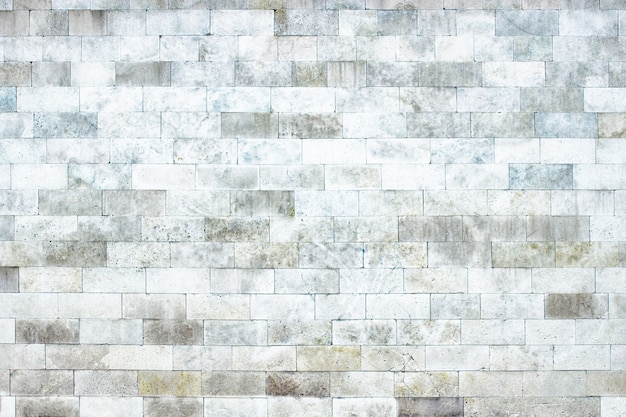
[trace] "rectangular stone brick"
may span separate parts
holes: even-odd
[[[177,414],[182,417],[199,417],[203,416],[203,398],[170,398],[164,397],[162,398],[144,398],[144,415],[147,417],[158,417],[164,415],[172,415]]]
[[[514,189],[567,189],[572,188],[573,182],[573,166],[570,164],[510,164],[509,169],[510,187]]]
[[[132,319],[136,319],[140,318],[147,319],[172,319],[179,320],[185,318],[185,296],[181,294],[124,294],[122,301],[123,305],[123,318]]]
[[[16,343],[39,344],[75,344],[79,342],[79,324],[78,320],[22,320],[18,319],[16,322]]]
[[[526,267],[530,266],[537,267],[554,267],[556,262],[555,257],[555,244],[549,242],[545,243],[541,242],[536,243],[512,242],[493,242],[492,247],[493,267]]]
[[[546,85],[552,87],[609,87],[609,66],[603,62],[583,62],[546,62]]]
[[[241,320],[250,318],[250,298],[248,295],[232,294],[219,295],[191,294],[187,297],[186,317],[190,319],[200,318],[205,319],[226,319]]]
[[[48,370],[16,370],[11,372],[11,394],[17,396],[68,396],[73,394],[74,386],[73,375],[72,371]]]
[[[352,346],[323,346],[315,347],[308,346],[297,348],[297,366],[299,371],[339,371],[360,370],[360,348]]]
[[[34,415],[66,416],[71,417],[79,417],[79,399],[75,397],[66,397],[22,397],[16,398],[15,405],[15,417],[26,417]]]
[[[141,320],[121,320],[99,319],[81,319],[80,324],[80,342],[84,344],[96,344],[138,345],[143,343],[143,324]]]
[[[137,396],[138,392],[137,381],[137,371],[119,371],[85,370],[83,371],[74,371],[74,377],[75,391],[76,395],[97,397],[102,396],[124,397],[129,396]]]
[[[466,412],[472,413],[479,417],[484,417],[499,413],[508,413],[508,410],[520,410],[519,417],[547,417],[559,412],[565,412],[574,417],[579,417],[591,415],[595,416],[600,414],[600,405],[598,399],[594,398],[576,397],[565,397],[515,397],[493,398],[467,398],[465,408]]]
[[[398,398],[397,401],[398,416],[404,416],[419,417],[429,415],[443,415],[453,417],[459,417],[464,415],[464,403],[463,398],[457,397],[427,397],[423,398]]]
[[[474,63],[434,62],[432,63],[425,63],[420,65],[420,86],[445,87],[467,87],[480,86],[482,81],[482,67],[481,63]]]
[[[15,267],[0,267],[0,293],[15,293],[19,291],[19,268]]]
[[[167,345],[193,345],[202,343],[202,324],[200,321],[180,320],[144,320],[144,344]]]
[[[265,374],[261,372],[234,372],[214,371],[212,372],[203,372],[202,377],[202,394],[205,396],[227,396],[264,396],[266,393]]]
[[[501,36],[538,35],[552,35],[563,34],[559,29],[559,13],[555,10],[498,10],[496,14],[496,35]]]
[[[482,74],[483,86],[500,87],[543,87],[545,83],[545,66],[543,62],[487,62],[482,64]]]

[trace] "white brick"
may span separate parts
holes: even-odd
[[[368,294],[366,297],[367,308],[365,316],[369,319],[427,319],[430,317],[430,301],[428,296],[423,294]]]
[[[526,343],[532,345],[548,345],[557,344],[572,345],[575,341],[575,320],[526,320]]]
[[[488,368],[489,364],[489,346],[426,346],[426,370],[479,370],[483,368]]]
[[[108,318],[112,319],[121,318],[121,295],[117,294],[59,294],[59,317],[64,318]]]
[[[402,138],[406,137],[407,133],[406,119],[404,114],[400,113],[344,113],[343,117],[344,137],[349,138]]]
[[[474,61],[474,40],[472,37],[456,36],[435,36],[435,56],[436,60],[441,62],[448,61],[452,61],[456,62],[461,61]]]
[[[484,86],[493,87],[542,87],[545,83],[545,64],[537,62],[487,62],[482,65],[483,83]]]
[[[626,112],[626,88],[584,88],[584,108],[585,112]]]
[[[80,268],[44,268],[35,267],[31,268],[21,268],[19,280],[21,292],[81,292],[82,288],[82,276]]]
[[[238,35],[265,36],[274,34],[274,14],[272,10],[211,10],[211,35]]]
[[[146,273],[146,293],[193,293],[195,294],[211,292],[210,287],[210,281],[211,275],[209,269],[199,268],[147,268]]]
[[[0,302],[3,307],[0,313],[1,318],[57,318],[59,309],[58,298],[58,294],[54,294],[42,293],[38,294],[20,293],[4,293],[0,295]]]
[[[115,63],[111,62],[71,62],[71,86],[111,86],[115,85]],[[81,89],[80,93],[83,94],[83,90]]]
[[[593,139],[560,139],[541,139],[541,163],[565,164],[566,163],[595,163],[596,141]]]
[[[561,10],[559,13],[559,35],[564,35],[587,36],[591,35],[604,36],[618,36],[618,15],[617,10],[606,10],[602,11],[586,10]]]
[[[17,111],[22,112],[77,112],[79,107],[79,93],[78,88],[68,87],[17,87]]]
[[[118,346],[114,345],[110,347],[109,354],[104,361],[105,366],[111,369],[146,370],[172,370],[172,346]]]
[[[310,139],[302,142],[302,162],[305,164],[356,164],[365,163],[367,159],[366,152],[366,141],[362,139]]]
[[[147,164],[132,165],[132,185],[134,189],[150,189],[154,190],[171,189],[191,189],[195,188],[195,167],[187,165],[148,164]]]
[[[554,370],[609,370],[611,364],[610,351],[610,346],[592,345],[585,346],[554,346]]]
[[[206,111],[206,88],[202,87],[144,87],[143,90],[144,97],[143,110],[146,111],[178,112],[183,111]]]
[[[143,320],[129,320],[123,319],[119,320],[103,319],[80,319],[80,344],[90,344],[99,345],[103,344],[118,345],[139,345],[143,344]]]
[[[103,87],[82,87],[80,90],[80,110],[88,112],[115,111],[142,111],[143,107],[143,97],[141,88],[125,87],[121,88],[111,87],[107,88]]]
[[[143,416],[143,398],[125,398],[103,397],[82,397],[80,400],[80,413],[81,417],[93,417],[97,416],[108,417],[139,417]]]
[[[207,110],[210,112],[269,112],[270,106],[270,87],[221,87],[219,88],[207,88]]]
[[[15,319],[0,319],[0,344],[15,344]]]
[[[42,164],[38,165],[22,164],[12,165],[11,179],[13,189],[64,189],[68,188],[68,167],[64,164]]]
[[[251,319],[284,320],[310,320],[315,318],[314,301],[312,297],[307,295],[279,295],[251,295]]]
[[[335,93],[334,89],[326,88],[300,88],[296,87],[288,88],[277,87],[271,89],[271,111],[276,112],[335,112]]]
[[[386,164],[382,166],[382,188],[386,190],[420,190],[445,189],[445,166],[442,164]]]
[[[245,417],[250,416],[267,417],[267,402],[268,400],[264,398],[207,398],[204,402],[204,417]]]
[[[91,292],[106,293],[115,292],[126,293],[130,292],[143,293],[146,289],[146,284],[145,271],[140,268],[86,268],[83,271],[82,286],[83,292]]]
[[[210,34],[210,12],[206,10],[148,10],[147,15],[147,26],[146,33],[149,35],[206,35]]]

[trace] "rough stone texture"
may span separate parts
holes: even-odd
[[[623,414],[626,380],[626,279],[626,116],[626,1],[613,0],[0,0],[0,417],[187,416],[199,417],[496,416],[615,416]]]

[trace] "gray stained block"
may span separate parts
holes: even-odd
[[[222,118],[221,122],[223,138],[278,138],[278,115],[271,113],[222,113]]]
[[[115,62],[115,83],[119,86],[169,86],[171,78],[171,62]]]
[[[144,343],[155,345],[198,345],[202,344],[203,338],[203,328],[202,321],[196,320],[144,320]]]
[[[398,417],[464,417],[464,398],[460,397],[425,397],[421,398],[396,398]]]
[[[265,372],[236,372],[214,371],[212,372],[203,372],[202,381],[202,394],[206,396],[254,396],[265,395]]]
[[[79,344],[79,320],[16,320],[16,342],[30,344]]]
[[[511,189],[537,189],[541,190],[560,189],[573,189],[573,166],[570,164],[509,164],[509,180]]]
[[[295,87],[326,87],[328,83],[327,64],[324,62],[294,62],[292,69],[292,85]]]
[[[60,242],[44,242],[44,261],[46,266],[70,266],[89,267],[106,266],[106,242],[89,242],[85,241],[69,242],[58,241]]]
[[[606,294],[578,293],[572,294],[547,294],[545,301],[545,317],[548,319],[593,319],[606,318],[608,313],[608,298]]]
[[[175,416],[180,417],[203,417],[203,402],[202,398],[188,398],[166,397],[154,398],[146,397],[144,400],[144,417],[151,417]]]
[[[339,15],[338,11],[332,10],[307,10],[285,9],[280,9],[275,11],[274,15],[275,27],[275,35],[337,35],[339,28]]]
[[[15,267],[0,267],[0,293],[15,293],[19,291],[19,268]]]
[[[80,417],[79,406],[79,397],[17,397],[15,402],[16,408],[15,417],[49,416]]]
[[[12,87],[21,86],[30,86],[31,82],[31,72],[32,62],[0,62],[0,86]]]
[[[269,372],[266,377],[266,394],[272,396],[314,397],[326,397],[330,396],[330,374],[325,372]]]

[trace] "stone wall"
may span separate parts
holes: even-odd
[[[0,417],[381,417],[416,416],[617,417],[626,415],[626,0],[195,0],[0,0]]]

